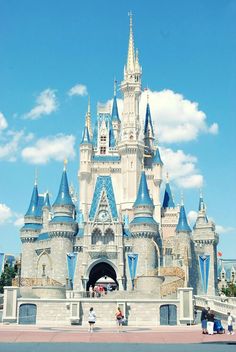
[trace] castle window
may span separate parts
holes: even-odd
[[[221,274],[221,278],[224,279],[225,279],[225,273],[223,271]]]
[[[106,244],[113,244],[114,242],[114,234],[113,230],[109,228],[109,229],[106,230],[104,235],[104,239],[103,243]]]
[[[104,134],[102,137],[101,135],[100,141],[102,142],[106,142],[106,136]]]
[[[106,147],[101,147],[100,150],[100,154],[104,154],[102,155],[106,154]]]
[[[101,244],[102,242],[102,234],[100,230],[99,229],[95,229],[92,233],[91,239],[91,243],[92,245]]]

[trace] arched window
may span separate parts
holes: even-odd
[[[100,243],[101,245],[102,239],[102,235],[101,231],[97,228],[92,232],[91,241],[91,242],[93,245],[98,244]]]
[[[109,229],[106,230],[104,236],[104,244],[113,244],[114,242],[114,234],[113,230],[109,228]]]

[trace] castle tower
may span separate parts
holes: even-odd
[[[212,221],[208,220],[206,213],[206,207],[201,193],[199,201],[198,215],[193,230],[193,236],[192,236],[194,247],[195,256],[193,266],[195,269],[192,274],[192,284],[197,294],[215,295],[217,291],[217,245],[219,241],[219,237],[215,230],[215,225]]]
[[[91,170],[92,148],[92,144],[90,139],[89,130],[87,126],[85,125],[83,132],[82,139],[80,145],[80,164],[78,176],[79,176],[80,186],[80,206],[81,210],[85,217],[86,220],[87,218],[88,212],[87,205],[89,201],[88,197],[90,197],[93,195],[89,194],[89,186],[92,180],[91,177]],[[93,136],[94,138],[98,134],[95,132]]]
[[[187,220],[184,204],[182,199],[180,210],[178,223],[176,227],[175,245],[174,250],[174,254],[175,258],[174,262],[176,267],[177,266],[182,267],[185,272],[185,285],[188,286],[189,284],[189,275],[190,277],[189,269],[191,261],[191,232],[192,232]]]
[[[154,207],[152,199],[150,197],[147,185],[146,176],[144,171],[142,171],[140,181],[139,188],[136,200],[133,205],[134,211],[134,219],[130,223],[130,229],[133,247],[133,253],[138,254],[137,276],[148,275],[153,274],[158,266],[158,263],[160,263],[161,249],[161,240],[158,231],[158,224],[153,218],[153,213]],[[159,259],[157,253],[157,248],[159,253]]]
[[[66,259],[67,253],[73,253],[73,243],[74,237],[77,233],[78,229],[78,226],[75,220],[75,207],[72,201],[69,190],[67,175],[66,171],[66,167],[64,166],[60,185],[58,194],[56,199],[52,207],[53,213],[53,217],[49,224],[49,235],[51,239],[51,257],[53,260],[53,279],[61,283],[62,284],[66,284],[66,280],[68,276],[67,263]]]
[[[35,181],[30,203],[27,211],[24,217],[24,225],[20,231],[20,237],[22,244],[22,253],[21,274],[22,278],[31,278],[35,277],[36,259],[35,253],[34,246],[42,227],[42,215],[41,202],[42,200],[39,195],[38,192],[37,182]]]
[[[128,211],[132,217],[132,207],[136,197],[138,189],[139,180],[142,168],[144,147],[143,142],[140,141],[140,127],[139,108],[139,104],[141,93],[141,69],[138,58],[138,53],[135,54],[134,47],[134,43],[132,23],[132,14],[130,14],[130,28],[127,63],[124,69],[124,79],[121,83],[121,88],[123,95],[123,109],[122,120],[121,137],[118,146],[118,150],[121,156],[121,166],[123,190],[123,200],[121,206],[124,215]]]

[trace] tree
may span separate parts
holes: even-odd
[[[4,271],[1,275],[0,280],[0,293],[3,293],[4,291],[4,286],[12,286],[12,280],[16,275],[16,268],[14,267],[12,267],[7,264],[4,267]]]
[[[227,297],[236,297],[236,284],[235,284],[232,282],[230,282],[227,288],[222,289],[222,290]]]

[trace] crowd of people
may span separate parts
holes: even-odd
[[[114,289],[113,288],[109,283],[105,286],[100,284],[93,287],[91,284],[89,287],[89,297],[91,298],[98,297],[96,298],[101,297],[103,296]]]
[[[203,308],[202,312],[201,313],[201,319],[202,333],[204,334],[213,335],[215,331],[216,332],[219,333],[223,333],[226,331],[225,330],[221,324],[221,321],[215,318],[215,315],[213,311],[208,307],[209,308]],[[233,318],[230,312],[228,312],[227,315],[227,320],[228,334],[230,335],[234,335],[233,326]]]

